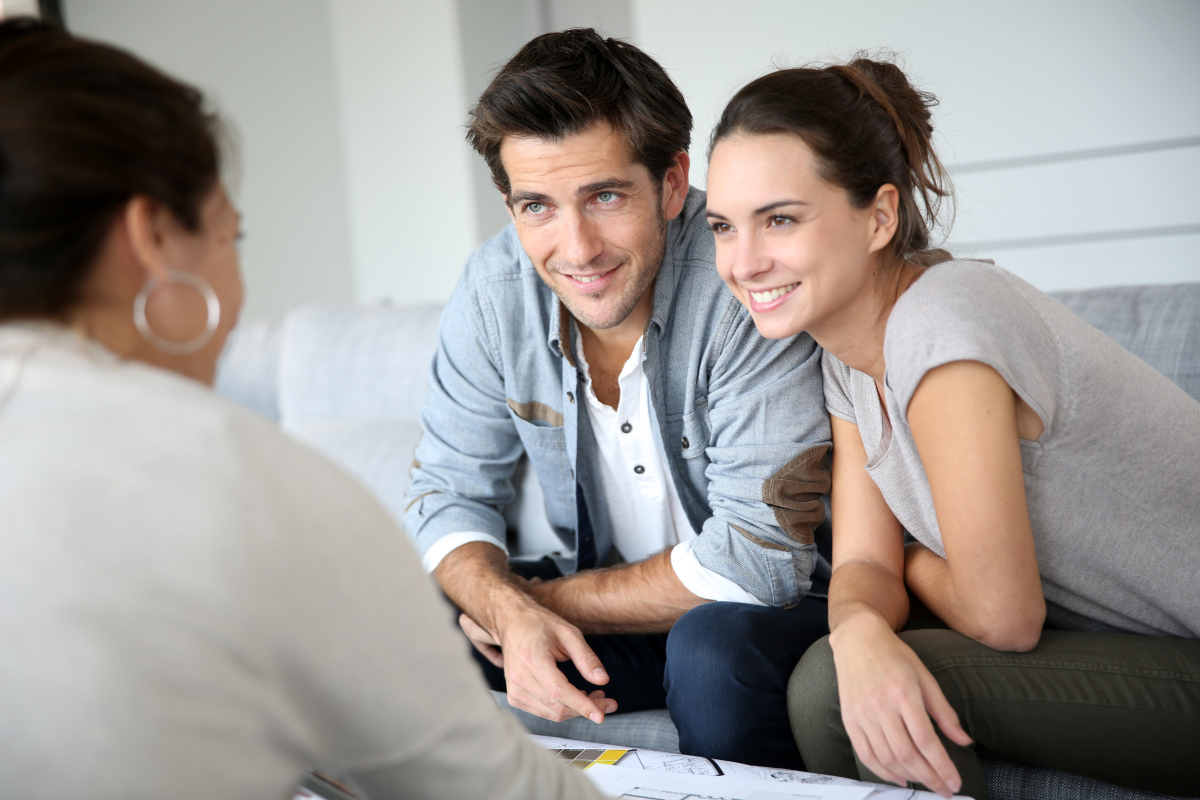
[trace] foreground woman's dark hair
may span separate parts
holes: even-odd
[[[59,29],[27,17],[0,22],[0,321],[18,318],[63,318],[79,299],[82,283],[118,211],[134,196],[144,195],[165,204],[190,231],[198,229],[200,203],[217,181],[220,168],[216,118],[204,108],[201,94],[117,48],[73,37]]]

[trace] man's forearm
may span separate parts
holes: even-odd
[[[599,633],[659,633],[668,631],[679,618],[690,609],[707,601],[688,590],[678,578],[671,564],[669,549],[640,562],[584,572],[530,587],[531,594],[544,605],[588,634]]]
[[[444,593],[464,612],[488,631],[499,636],[501,632],[503,614],[534,605],[538,602],[528,593],[529,584],[511,571],[506,554],[496,546],[485,542],[470,542],[449,552],[434,571],[434,576]]]

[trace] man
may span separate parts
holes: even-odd
[[[812,545],[828,485],[829,432],[820,376],[820,352],[807,336],[775,342],[762,339],[715,271],[712,236],[704,221],[704,195],[688,185],[691,115],[681,94],[658,64],[629,44],[578,29],[536,37],[502,68],[473,109],[468,139],[487,162],[514,223],[474,252],[444,313],[404,524],[446,595],[463,611],[459,622],[474,643],[493,689],[507,689],[512,705],[557,721],[581,714],[600,724],[608,712],[667,706],[679,730],[683,752],[784,767],[801,765],[786,717],[786,679],[807,645],[827,632],[825,599],[811,596],[814,567],[828,568]],[[550,522],[570,554],[509,566],[502,508],[514,497],[509,478],[524,452],[542,487]]]

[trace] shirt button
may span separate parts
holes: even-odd
[[[574,403],[574,400],[573,393],[569,392],[567,392],[566,396],[568,397],[567,398],[570,403]]]
[[[634,472],[639,475],[643,474],[645,471],[645,467],[639,464],[633,467]]]
[[[632,429],[632,425],[628,422],[623,423],[620,428],[623,433],[629,433]]]
[[[684,450],[688,449],[690,445],[687,437],[683,437],[681,443]]]

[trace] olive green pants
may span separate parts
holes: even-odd
[[[1045,630],[1037,647],[1026,654],[997,651],[948,629],[904,630],[900,635],[933,674],[975,744],[964,748],[942,738],[963,779],[962,793],[983,800],[988,796],[976,750],[1000,758],[1059,769],[1135,789],[1185,795],[1200,795],[1200,641],[1132,635]],[[791,727],[808,770],[862,780],[879,780],[857,760],[841,718],[833,655],[826,636],[808,650],[793,673],[787,692]]]

